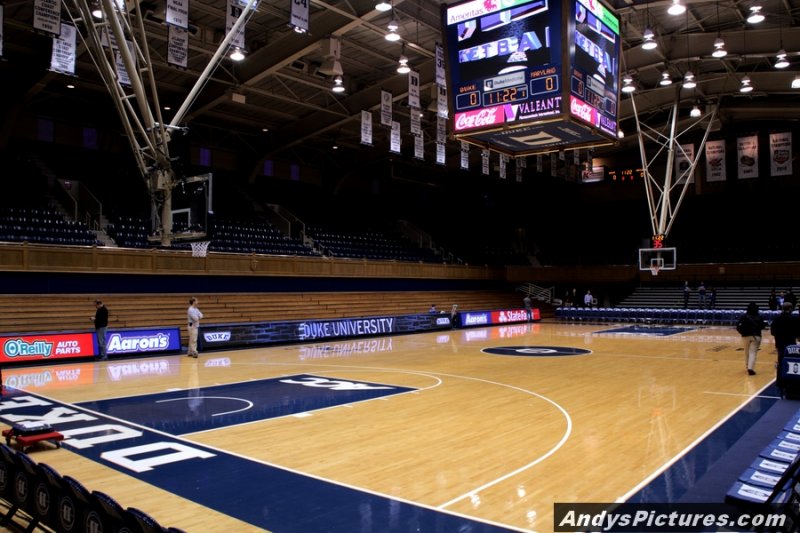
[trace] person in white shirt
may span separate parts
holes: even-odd
[[[593,304],[593,297],[590,290],[587,290],[587,292],[584,297],[584,307],[588,308],[592,308]]]
[[[188,346],[188,356],[196,358],[198,357],[197,344],[200,320],[204,317],[202,313],[197,306],[198,306],[198,299],[193,297],[189,299],[189,307],[187,312],[189,341]]]

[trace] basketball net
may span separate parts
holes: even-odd
[[[660,268],[657,264],[654,264],[650,266],[650,271],[652,276],[657,276],[659,272]]]
[[[197,242],[191,242],[192,257],[207,257],[208,247],[211,241],[199,241]]]

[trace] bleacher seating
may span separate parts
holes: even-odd
[[[313,239],[320,247],[324,249],[326,254],[333,257],[342,257],[359,258],[375,260],[388,260],[418,262],[438,262],[442,260],[431,250],[416,246],[400,237],[378,229],[366,230],[356,230],[343,228],[333,229],[309,226],[306,234]]]
[[[319,252],[305,245],[302,241],[290,237],[284,234],[267,221],[261,220],[255,221],[218,220],[213,222],[210,234],[213,236],[209,245],[209,251],[236,253],[251,253],[273,255],[319,256]]]
[[[54,209],[31,207],[2,207],[0,211],[0,241],[17,242],[24,242],[59,245],[81,245],[86,246],[102,244],[97,239],[95,234],[84,223],[68,220]]]
[[[743,310],[725,309],[688,309],[676,308],[672,309],[658,308],[629,308],[625,307],[607,308],[560,307],[555,310],[555,317],[563,321],[582,322],[612,322],[654,324],[692,324],[733,326],[744,312]],[[779,315],[780,311],[761,310],[760,314],[767,323],[771,323],[773,319]]]
[[[46,528],[53,531],[88,531],[165,533],[169,531],[179,533],[181,529],[164,527],[155,518],[136,508],[122,506],[108,494],[98,491],[90,491],[77,479],[68,475],[62,475],[46,463],[38,463],[22,452],[0,443],[0,506],[4,509],[0,527],[29,531]]]
[[[119,247],[136,248],[147,248],[151,245],[148,240],[148,230],[149,222],[141,218],[128,216],[120,216],[106,226],[105,231],[115,242]]]

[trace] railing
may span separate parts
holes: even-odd
[[[68,209],[68,214],[74,221],[83,222],[91,229],[96,230],[101,229],[102,203],[91,193],[87,187],[76,181],[61,179],[56,179],[57,185],[54,189],[54,194],[57,200],[63,203],[64,207]]]
[[[516,290],[525,294],[535,299],[551,304],[560,305],[561,301],[553,298],[555,287],[544,288],[531,283],[527,283],[517,287]]]

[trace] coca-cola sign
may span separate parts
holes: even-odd
[[[471,111],[455,114],[455,131],[461,131],[504,123],[504,114],[502,105],[484,109],[476,111]]]
[[[595,118],[597,111],[585,102],[571,95],[570,100],[570,110],[571,114],[592,125],[597,125]]]

